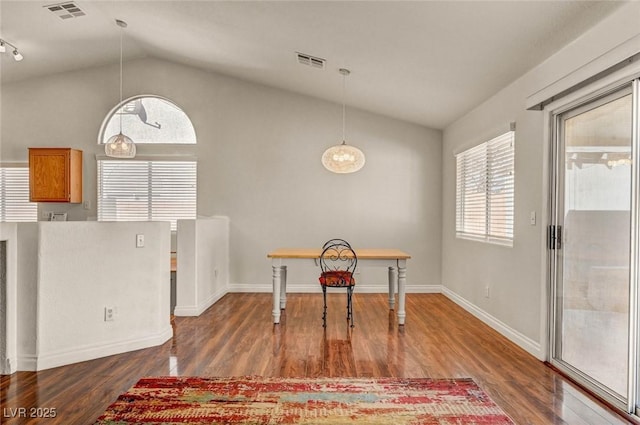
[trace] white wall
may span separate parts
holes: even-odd
[[[413,255],[408,266],[408,288],[440,284],[441,247],[441,132],[351,108],[347,109],[347,139],[365,152],[368,160],[364,169],[352,175],[332,175],[321,166],[320,157],[325,148],[341,141],[342,123],[341,105],[331,103],[156,59],[143,59],[124,63],[124,97],[147,93],[168,97],[181,106],[193,121],[199,145],[181,150],[198,156],[198,215],[203,216],[223,215],[230,217],[230,283],[246,287],[267,290],[271,285],[271,268],[266,253],[277,247],[321,246],[328,239],[338,237],[349,239],[353,245],[365,247],[397,247]],[[101,152],[96,143],[99,128],[105,116],[118,101],[118,66],[105,66],[2,85],[2,143],[0,155],[3,161],[26,161],[28,146],[68,146],[84,150],[84,195],[93,205],[88,212],[81,205],[47,204],[46,209],[68,212],[70,221],[96,217],[96,170],[94,154]],[[289,274],[290,284],[316,282],[315,270]],[[363,272],[363,278],[384,290],[385,274]],[[139,154],[149,153],[148,146],[138,146]],[[167,147],[166,152],[176,153],[176,149]]]
[[[612,50],[623,44],[628,48],[631,39],[631,50],[640,51],[640,44],[635,45],[640,29],[637,24],[640,13],[640,3],[634,2],[624,6],[564,49],[530,72],[499,92],[469,113],[446,128],[443,137],[443,194],[442,281],[445,293],[543,360],[546,355],[546,272],[545,225],[547,221],[547,168],[548,158],[546,145],[549,129],[545,124],[544,112],[527,110],[527,99]],[[515,221],[514,244],[511,248],[455,238],[455,191],[456,176],[454,153],[494,136],[511,121],[516,121],[515,191]],[[537,214],[538,222],[534,227],[529,224],[530,211]],[[485,298],[485,286],[490,286],[490,298]]]
[[[36,370],[37,364],[37,289],[38,234],[39,225],[35,223],[18,223],[17,232],[17,252],[16,261],[18,288],[16,309],[18,321],[17,336],[18,370]]]
[[[150,93],[168,97],[184,108],[193,121],[200,144],[183,149],[199,158],[198,214],[204,216],[223,215],[230,216],[230,284],[241,287],[269,290],[271,283],[270,264],[265,255],[273,248],[288,246],[317,246],[330,237],[345,237],[357,246],[399,247],[412,254],[408,269],[408,287],[444,284],[446,293],[541,358],[545,357],[545,273],[544,226],[546,219],[546,131],[544,113],[525,110],[533,97],[548,90],[574,71],[588,72],[613,49],[638,35],[639,3],[631,1],[566,48],[446,128],[445,133],[358,110],[347,109],[348,140],[367,154],[367,164],[361,172],[345,176],[329,174],[318,161],[325,148],[341,139],[341,106],[177,64],[148,58],[125,63],[125,96]],[[96,174],[94,154],[102,152],[95,142],[101,122],[118,100],[118,66],[105,66],[2,85],[2,116],[0,156],[1,161],[26,161],[29,146],[67,146],[84,149],[84,195],[93,205],[87,212],[79,205],[54,204],[45,208],[68,212],[70,221],[95,217]],[[517,121],[515,239],[513,248],[490,245],[455,238],[455,166],[453,152],[490,138],[511,121]],[[291,286],[316,281],[315,271],[289,270]],[[385,277],[362,270],[364,281],[383,290]],[[529,214],[536,211],[539,224],[529,226]],[[33,247],[27,244],[19,248],[19,255],[31,253]],[[28,351],[35,341],[23,340],[18,345]],[[483,297],[486,285],[490,286],[490,298]],[[138,146],[141,154],[150,152],[147,146]],[[21,322],[19,328],[33,327],[31,322]],[[18,270],[28,278],[31,270]],[[26,290],[21,280],[18,292]]]
[[[89,222],[38,222],[18,224],[18,266],[19,288],[17,306],[19,329],[18,344],[19,370],[40,370],[109,355],[162,344],[172,336],[169,308],[170,280],[170,230],[168,222],[105,223]],[[105,310],[107,306],[116,308],[115,321],[105,321]],[[145,247],[135,247],[137,234],[145,234]]]
[[[4,352],[0,353],[0,357],[3,361],[0,365],[0,374],[10,374],[16,371],[18,366],[18,330],[17,299],[18,287],[17,256],[18,252],[17,243],[18,239],[17,234],[17,227],[16,223],[0,223],[0,241],[6,242],[6,270],[4,286],[0,285],[0,290],[4,290],[4,306],[0,307],[0,326],[4,328],[0,332],[0,338],[4,338]]]
[[[175,311],[175,316],[198,316],[229,291],[229,219],[225,217],[212,217],[193,220],[178,220],[177,259],[176,285],[177,293]]]

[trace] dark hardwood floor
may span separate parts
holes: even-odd
[[[407,326],[398,327],[396,316],[388,310],[386,294],[354,294],[355,328],[351,331],[345,321],[345,293],[329,294],[328,326],[322,329],[322,294],[290,294],[280,326],[271,324],[271,294],[228,294],[198,318],[174,318],[174,338],[161,346],[38,372],[20,372],[0,378],[0,424],[91,424],[117,397],[144,376],[174,375],[223,376],[260,375],[264,376],[427,377],[439,378],[472,377],[519,425],[536,424],[604,425],[631,423],[603,407],[557,373],[509,341],[440,294],[407,294]],[[27,420],[7,417],[18,408],[55,409],[56,418]]]

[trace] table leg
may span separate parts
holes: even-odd
[[[394,311],[395,305],[395,289],[397,280],[396,271],[396,267],[388,267],[388,274],[389,294],[388,292],[389,300],[389,309]]]
[[[405,310],[405,298],[406,276],[406,261],[399,261],[398,264],[398,311],[397,313],[399,326],[405,324],[406,311]]]
[[[280,300],[280,309],[285,309],[286,307],[287,296],[286,295],[287,271],[287,267],[282,265],[281,270],[281,279]]]
[[[273,284],[273,308],[272,312],[273,318],[273,323],[277,325],[280,321],[280,317],[281,313],[280,309],[281,275],[281,266],[273,264],[272,268],[273,274],[272,278]]]

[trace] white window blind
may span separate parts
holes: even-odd
[[[29,171],[28,167],[0,167],[0,221],[5,222],[22,222],[37,221],[37,203],[29,201]]]
[[[489,141],[462,152],[456,155],[457,172],[456,203],[456,233],[458,237],[468,238],[512,245],[513,238],[514,216],[514,163],[515,141],[514,132],[510,131]]]
[[[98,160],[98,221],[170,221],[172,231],[177,229],[176,219],[195,219],[197,199],[197,161],[118,160]]]

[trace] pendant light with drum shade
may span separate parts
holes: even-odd
[[[127,136],[122,133],[122,112],[119,112],[119,133],[109,138],[105,144],[105,154],[110,157],[123,158],[134,158],[136,153],[136,147],[133,141]],[[116,19],[116,24],[121,28],[120,33],[120,101],[119,106],[121,110],[123,106],[122,103],[123,59],[123,34],[124,30],[127,26],[127,23],[121,20]]]
[[[343,132],[342,143],[328,148],[322,155],[322,164],[329,171],[342,174],[355,172],[361,169],[365,163],[365,157],[363,152],[355,146],[347,145],[345,136],[346,120],[346,107],[345,102],[346,82],[346,78],[350,73],[349,69],[342,68],[338,70],[343,77],[343,108],[342,112],[343,118]]]

